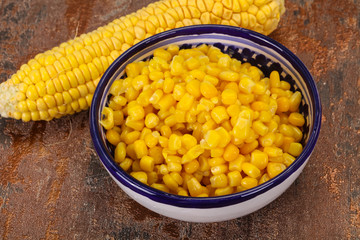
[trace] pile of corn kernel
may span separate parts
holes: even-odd
[[[107,106],[103,110],[102,126],[106,129],[106,139],[115,146],[114,157],[119,166],[140,182],[162,191],[183,196],[202,197],[226,195],[252,188],[273,178],[286,169],[302,151],[303,146],[300,142],[303,136],[302,127],[305,122],[304,116],[298,112],[302,96],[299,91],[292,92],[290,84],[281,80],[278,72],[274,71],[267,77],[256,67],[233,58],[216,47],[203,44],[193,49],[181,49],[173,44],[166,49],[156,49],[151,60],[131,63],[126,66],[126,77],[115,81],[110,88],[110,99]]]

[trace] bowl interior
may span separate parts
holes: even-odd
[[[304,147],[303,151],[296,161],[283,172],[271,180],[254,188],[238,193],[231,195],[245,199],[258,194],[278,184],[302,165],[304,164],[312,152],[318,136],[320,127],[321,106],[316,86],[310,74],[302,62],[292,53],[282,45],[267,37],[251,31],[235,27],[211,25],[202,25],[171,30],[149,38],[132,47],[118,58],[110,67],[103,76],[98,86],[94,95],[90,116],[91,126],[91,131],[95,147],[103,163],[107,169],[111,168],[111,173],[121,181],[124,181],[123,176],[128,175],[113,162],[113,147],[107,141],[105,137],[105,132],[99,122],[101,118],[101,112],[106,105],[108,100],[109,90],[113,82],[124,77],[126,64],[136,61],[140,61],[151,57],[154,50],[158,48],[166,48],[170,45],[174,44],[178,45],[182,48],[190,48],[195,47],[204,43],[218,47],[225,53],[243,62],[248,62],[262,70],[265,76],[269,76],[272,70],[276,70],[279,72],[281,79],[290,83],[292,91],[300,91],[302,95],[302,101],[300,105],[300,111],[305,117],[305,124],[303,128],[303,138],[301,141]],[[126,176],[127,180],[134,181],[130,185],[136,188],[139,186],[152,194],[162,194],[167,195],[144,185]],[[216,198],[227,198],[227,196],[213,197]],[[173,198],[182,198],[179,196],[170,196]]]

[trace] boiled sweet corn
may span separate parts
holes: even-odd
[[[26,121],[49,120],[84,110],[90,106],[93,94],[101,76],[112,62],[122,53],[136,43],[148,37],[169,29],[198,24],[223,24],[244,27],[267,35],[276,29],[281,15],[285,12],[284,0],[252,1],[234,0],[219,2],[212,0],[189,1],[171,0],[164,0],[152,4],[124,17],[115,20],[107,25],[87,34],[83,34],[52,49],[37,55],[26,64],[22,65],[19,70],[6,81],[0,85],[0,116],[9,117]],[[142,71],[150,71],[133,64],[126,67],[127,72],[132,72],[128,77],[132,79],[131,86],[126,93],[126,99],[131,100],[138,98],[138,93],[150,80],[155,81],[164,77],[164,73],[160,71],[151,71],[147,77],[143,75],[132,78]],[[162,61],[157,65],[170,70],[172,75],[177,76],[181,74],[181,59],[170,64],[165,63],[180,50],[176,45],[167,51],[158,49],[154,53],[154,58]],[[205,81],[201,83],[195,80],[188,84],[186,89],[193,89],[188,92],[197,98],[201,92],[205,97],[210,98],[216,94],[214,86]],[[200,72],[195,70],[203,62],[210,61],[208,57],[200,59],[193,57],[184,62],[188,70],[194,70],[191,76],[199,76]],[[236,81],[238,73],[231,71],[222,71],[219,75],[220,80]],[[151,103],[160,102],[160,108],[164,109],[170,104],[162,106],[168,99],[159,100],[159,91],[149,99]],[[298,96],[292,95],[288,101],[290,109],[295,109],[299,102]],[[170,93],[175,83],[165,79],[164,93]],[[230,67],[230,57],[219,58],[219,65]],[[244,84],[240,84],[248,93],[254,83],[247,78]],[[233,94],[225,94],[223,101],[230,103],[234,100]],[[273,85],[287,89],[287,85],[281,83]],[[214,71],[210,71],[209,75],[214,75]]]
[[[175,46],[170,46],[166,49],[156,49],[153,59],[132,64],[127,67],[125,79],[115,81],[110,91],[109,105],[103,109],[105,118],[100,121],[106,130],[107,141],[115,146],[114,159],[121,167],[141,182],[160,190],[179,195],[197,197],[220,196],[250,189],[275,177],[293,163],[302,150],[301,141],[303,137],[302,128],[306,120],[299,112],[297,100],[295,106],[290,99],[301,92],[287,93],[289,87],[274,70],[268,79],[258,68],[231,58],[213,46],[202,45],[192,49],[180,49]],[[138,98],[127,94],[127,90],[134,88],[134,79],[138,79],[135,84]],[[225,68],[238,74],[236,80],[233,74],[220,76]],[[138,80],[148,78],[140,76],[149,76],[152,71],[157,74],[140,84]],[[170,69],[176,61],[180,67],[172,73]],[[297,107],[292,113],[290,106]],[[207,66],[202,65],[202,61],[206,61]],[[285,101],[278,100],[282,98],[289,98]],[[277,110],[287,108],[286,112]],[[167,84],[163,78],[168,79]],[[284,95],[279,94],[282,90]]]

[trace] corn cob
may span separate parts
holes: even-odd
[[[276,29],[281,15],[285,12],[284,0],[163,0],[151,4],[133,13],[115,20],[104,26],[63,43],[46,52],[37,55],[27,63],[22,65],[19,70],[6,81],[0,84],[0,116],[13,118],[24,121],[50,120],[87,109],[90,105],[94,91],[102,75],[106,69],[119,55],[138,42],[157,33],[171,29],[190,25],[203,24],[220,24],[237,26],[250,29],[267,35]]]

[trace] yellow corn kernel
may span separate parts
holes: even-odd
[[[201,133],[201,132],[203,133],[207,133],[209,131],[214,129],[217,125],[213,119],[212,118],[208,120],[200,127],[202,128],[198,130],[201,130],[200,135]],[[221,145],[222,145],[222,143],[218,143]],[[194,134],[194,136],[198,136],[196,135]],[[199,136],[199,137],[200,138],[202,136]]]
[[[121,140],[120,135],[118,132],[112,129],[110,129],[106,131],[106,138],[111,144],[115,146],[119,144]]]
[[[189,162],[198,157],[204,152],[204,147],[203,149],[200,145],[196,145],[194,146],[188,150],[186,154],[182,156],[182,162],[180,163],[184,164]]]
[[[252,89],[254,88],[255,84],[255,82],[249,78],[247,77],[243,77],[240,79],[239,86],[239,90],[243,93],[248,94],[252,93]]]
[[[242,141],[249,137],[250,131],[250,120],[242,117],[237,117],[239,118],[233,118],[230,120],[235,120],[237,121],[233,124],[233,133],[234,137]]]
[[[161,89],[157,89],[152,95],[149,100],[149,102],[153,104],[157,104],[159,102],[163,95],[163,91]]]
[[[276,147],[264,147],[264,151],[263,149],[264,153],[265,153],[270,157],[277,157],[282,156],[283,152],[284,151],[280,148]]]
[[[288,118],[289,123],[290,123],[295,126],[302,127],[304,125],[305,121],[305,120],[302,114],[295,112],[294,112],[290,114]]]
[[[268,128],[265,124],[260,121],[254,121],[252,127],[252,128],[255,132],[256,133],[260,135],[261,136],[265,136],[268,132]]]
[[[218,107],[213,108],[211,112],[211,116],[216,123],[219,124],[229,119],[229,116],[227,112],[225,107],[221,106],[216,106]]]
[[[223,104],[228,105],[235,104],[237,100],[237,98],[238,96],[236,91],[232,89],[226,89],[222,92],[221,97],[221,99]]]
[[[273,178],[279,174],[286,169],[286,165],[285,165],[282,163],[271,162],[269,163],[268,164],[267,169],[267,173],[270,178]]]
[[[151,132],[153,133],[149,133],[145,135],[144,140],[147,146],[147,147],[151,148],[155,147],[158,143],[159,135],[160,137],[159,133],[157,136],[156,132]]]
[[[130,118],[127,118],[125,122],[125,125],[137,131],[141,131],[142,130],[144,126],[144,122],[143,120],[139,120],[135,121]]]
[[[177,163],[181,163],[181,157],[174,155],[175,153],[176,155],[176,151],[168,149],[169,148],[164,148],[162,151],[162,153],[165,159],[166,163],[174,162]]]
[[[139,92],[139,91],[132,87],[129,87],[125,93],[125,96],[129,101],[136,100],[137,96],[138,98]]]
[[[216,88],[212,83],[207,81],[202,81],[200,85],[200,91],[203,96],[210,99],[217,96],[218,92]]]
[[[268,155],[265,153],[259,150],[254,150],[251,154],[251,158],[250,163],[254,165],[259,169],[261,170],[265,169],[268,163]]]
[[[161,98],[157,104],[158,105],[160,110],[163,111],[167,111],[170,107],[175,105],[176,102],[173,96],[171,95],[173,94],[167,94],[165,95]]]
[[[210,166],[208,162],[208,158],[201,156],[200,155],[198,162],[199,160],[199,166],[198,170],[202,172],[205,172],[210,170]]]
[[[139,160],[135,160],[131,166],[131,170],[134,172],[138,172],[141,171],[140,165],[140,161]]]
[[[177,193],[177,195],[182,196],[189,196],[187,191],[184,189],[180,189],[180,187],[177,189],[179,189]]]
[[[180,110],[186,111],[190,110],[191,106],[192,107],[194,100],[194,96],[189,94],[190,93],[185,93],[181,98],[179,102],[177,104],[176,108]]]
[[[222,139],[218,145],[218,147],[224,148],[222,147],[224,147],[231,141],[231,137],[229,133],[226,129],[222,127],[219,127],[214,130],[219,134],[220,134],[221,138]]]
[[[153,81],[157,81],[164,78],[163,72],[158,71],[154,71],[149,73],[149,78]]]
[[[252,178],[252,177],[247,176],[245,177],[241,180],[241,186],[246,189],[249,189],[257,186],[258,184],[258,180],[256,178]]]
[[[277,112],[285,112],[289,111],[290,106],[290,102],[289,98],[285,97],[279,97],[277,100],[277,106],[278,104]]]
[[[249,94],[239,93],[238,96],[238,98],[242,105],[247,105],[251,103],[253,100],[254,102],[254,98],[255,98],[253,94]]]
[[[267,103],[260,101],[256,101],[252,103],[251,102],[251,106],[252,110],[257,111],[268,111],[269,109],[269,105]]]
[[[181,142],[182,140],[182,146],[183,146],[188,150],[193,147],[197,144],[197,141],[195,137],[189,134],[184,134],[182,137]]]
[[[167,174],[163,176],[163,179],[162,177],[164,183],[171,191],[176,192],[177,192],[178,188],[178,184],[179,185],[175,180],[170,174]]]
[[[119,166],[125,171],[128,171],[130,168],[133,162],[133,160],[129,158],[125,158],[125,160],[123,160],[120,164],[119,162]]]
[[[172,132],[170,127],[166,125],[162,125],[160,131],[161,135],[166,137],[169,138]]]
[[[126,147],[124,142],[119,142],[116,147],[115,150],[114,159],[115,157],[115,162],[120,163],[124,161],[126,157]]]
[[[246,143],[241,146],[240,149],[241,154],[245,155],[250,153],[258,147],[259,143],[257,140],[255,140],[249,143]]]
[[[300,143],[293,142],[289,144],[289,148],[288,148],[287,152],[293,156],[297,157],[298,156],[300,155],[303,149],[302,144]]]
[[[190,70],[196,69],[200,67],[201,64],[199,60],[197,60],[199,59],[195,57],[191,57],[187,59],[186,59],[185,63],[184,61],[186,67]]]
[[[214,188],[222,188],[227,186],[228,184],[228,180],[227,176],[223,173],[221,174],[210,177],[211,187]]]
[[[218,157],[222,157],[224,152],[224,148],[211,148],[210,151],[211,152],[210,156],[214,158]]]
[[[273,88],[279,88],[280,86],[280,77],[278,72],[276,71],[272,71],[270,75],[270,87]]]
[[[207,144],[212,148],[216,148],[220,141],[221,141],[221,137],[219,133],[214,130],[210,130],[205,134],[204,138]]]
[[[270,178],[268,174],[266,173],[264,173],[259,180],[258,184],[260,185],[261,184],[266,182],[270,180]]]
[[[133,143],[140,138],[140,134],[142,134],[138,131],[132,131],[123,135],[122,139],[126,144],[130,144]]]
[[[217,188],[215,191],[214,196],[220,196],[225,195],[232,194],[234,191],[233,187],[229,186],[222,188]]]
[[[145,156],[148,155],[148,150],[144,140],[136,140],[134,143],[134,149],[136,154],[136,158],[139,159],[140,159]]]
[[[281,148],[282,148],[284,152],[288,152],[288,150],[290,146],[291,143],[295,142],[295,139],[292,137],[284,136],[283,138],[283,142]]]
[[[166,118],[165,117],[164,124],[170,127],[172,127],[178,123],[177,118],[177,116],[173,114],[174,115],[171,115]]]
[[[175,81],[171,78],[165,78],[163,88],[163,92],[166,93],[171,93],[173,90],[175,85]]]
[[[302,96],[300,92],[298,91],[297,91],[292,94],[292,95],[289,99],[290,104],[289,109],[292,113],[293,112],[297,111],[301,102]]]
[[[259,120],[265,123],[267,123],[271,122],[272,118],[272,115],[270,111],[260,111]]]
[[[168,187],[164,184],[158,183],[153,183],[152,185],[151,183],[151,187],[161,191],[169,193],[170,191]]]
[[[185,172],[190,173],[188,174],[192,174],[194,173],[198,170],[200,165],[198,161],[195,159],[194,159],[189,162],[184,164],[184,168]]]
[[[276,140],[276,134],[271,132],[268,133],[264,136],[259,137],[259,142],[262,147],[269,147],[273,145]]]
[[[280,113],[272,118],[274,119],[274,120],[281,124],[287,124],[288,122],[288,114],[284,113]]]
[[[226,161],[221,157],[216,157],[208,159],[208,163],[210,167],[218,166],[226,163]]]
[[[220,58],[219,56],[218,62],[219,63],[217,63],[219,67],[225,69],[223,68],[227,69],[225,68],[230,68],[231,58],[229,55],[226,54],[222,55]]]
[[[270,122],[266,124],[268,128],[270,133],[275,133],[278,129],[278,124],[275,120],[271,120]]]
[[[168,171],[171,172],[180,172],[182,169],[182,165],[180,163],[174,162],[168,162],[167,165]]]
[[[193,197],[197,196],[203,193],[204,189],[203,191],[202,185],[199,182],[194,176],[187,181],[187,187],[190,194]]]
[[[150,148],[149,149],[148,155],[154,158],[155,165],[156,164],[162,164],[164,162],[164,158],[162,154],[162,148],[158,146],[154,146],[156,147]]]
[[[131,84],[132,82],[132,86],[135,90],[139,90],[143,89],[144,86],[148,85],[149,81],[149,80],[147,75],[138,75],[133,78]]]
[[[156,49],[155,49],[153,54],[155,58],[156,57],[163,59],[168,62],[170,62],[172,58],[172,54],[167,50],[160,48]],[[174,49],[174,45],[173,44],[172,49]]]
[[[186,92],[185,86],[181,84],[175,84],[173,92],[173,96],[175,100],[180,101],[180,100],[184,95]]]
[[[290,83],[289,83],[285,81],[280,81],[280,88],[284,90],[290,90],[291,86]]]
[[[168,147],[168,138],[163,136],[160,136],[158,140],[161,147],[164,147],[162,148]]]
[[[188,93],[189,93],[196,98],[200,97],[201,96],[200,85],[200,81],[198,80],[192,79],[194,80],[190,80],[186,85],[186,89]]]
[[[289,137],[293,137],[294,135],[294,130],[292,126],[290,125],[285,124],[281,124],[279,128],[280,133],[284,135],[285,136]]]
[[[169,138],[168,144],[168,148],[171,150],[179,150],[181,147],[181,137],[176,134],[171,134]]]
[[[159,177],[157,173],[155,172],[148,172],[147,175],[147,183],[150,185],[159,181]]]
[[[303,134],[301,130],[297,127],[289,125],[292,127],[293,131],[293,136],[292,136],[295,140],[296,142],[300,142],[303,136]]]
[[[154,168],[154,159],[152,157],[148,156],[143,156],[140,160],[140,167],[143,171],[148,172],[152,172]],[[135,148],[136,150],[136,145]]]
[[[147,177],[148,178],[146,173],[141,171],[134,171],[129,174],[137,180],[145,184],[147,184],[147,179],[148,181]]]
[[[103,114],[102,120],[100,122],[103,127],[108,130],[112,128],[113,128],[114,124],[113,114],[113,110],[111,108],[105,107],[104,108],[102,112],[102,116]]]
[[[138,63],[132,62],[134,63],[129,63],[125,68],[126,75],[129,77],[133,77],[131,78],[138,76],[140,74],[141,68],[140,70],[140,65]]]
[[[276,133],[275,136],[274,145],[277,147],[281,147],[283,145],[284,141],[284,136],[280,133]]]
[[[226,164],[222,164],[215,166],[211,167],[211,169],[210,170],[213,175],[217,175],[227,173],[228,171],[228,165]]]
[[[284,162],[283,163],[288,167],[294,162],[296,158],[293,156],[287,153],[285,153],[283,154],[283,158]]]
[[[244,163],[246,159],[245,158],[243,155],[239,155],[238,158],[230,162],[229,163],[229,171],[237,171],[241,172],[242,171],[242,167],[243,161]]]
[[[144,109],[141,105],[135,104],[134,105],[130,107],[129,105],[128,110],[128,114],[130,118],[131,116],[131,120],[135,121],[143,119],[145,117],[145,113]]]
[[[158,173],[162,175],[165,175],[169,173],[169,171],[167,165],[163,164],[162,163],[159,167],[158,165]]]
[[[261,172],[259,168],[253,164],[252,163],[244,162],[242,165],[242,169],[244,173],[253,178],[258,178],[261,174]]]
[[[231,143],[229,143],[225,148],[223,156],[224,160],[229,161],[229,162],[234,160],[238,158],[239,156],[239,152],[240,152],[238,147]]]
[[[227,174],[228,178],[228,182],[230,187],[234,187],[242,185],[241,184],[242,176],[240,172],[236,170],[234,171],[232,171]]]

